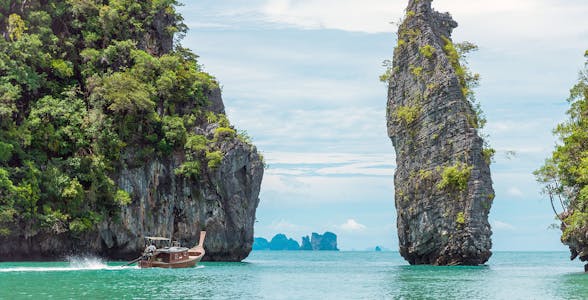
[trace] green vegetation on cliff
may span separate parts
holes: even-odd
[[[476,99],[473,89],[479,85],[480,75],[471,71],[468,67],[468,62],[466,58],[467,54],[478,49],[477,45],[467,41],[455,44],[447,37],[441,36],[444,43],[443,49],[458,78],[462,92],[465,98],[468,99],[476,115],[470,117],[470,122],[473,127],[481,129],[485,126],[486,120],[480,104]]]
[[[202,173],[218,167],[223,155],[217,140],[236,135],[225,117],[205,110],[210,93],[219,88],[215,79],[201,70],[194,53],[173,43],[187,30],[176,10],[176,0],[155,0],[141,1],[119,0],[100,1],[86,0],[65,0],[53,1],[33,0],[29,1],[3,1],[0,5],[0,139],[0,235],[19,234],[31,236],[43,231],[55,233],[70,231],[75,234],[87,231],[106,218],[116,219],[118,208],[132,202],[132,195],[116,186],[114,173],[121,168],[142,166],[146,158],[158,157],[165,159],[177,151],[186,151],[186,161],[175,173],[197,179]],[[214,137],[193,134],[190,128],[207,123],[220,123]]]
[[[408,105],[406,106],[399,106],[394,113],[394,117],[405,125],[409,125],[415,121],[419,116],[421,109],[419,106],[412,106]]]
[[[476,51],[479,48],[473,43],[466,41],[454,44],[448,37],[441,36],[442,48],[457,76],[463,95],[471,104],[474,114],[466,116],[471,126],[477,129],[482,129],[486,123],[486,119],[480,104],[476,99],[473,89],[479,85],[480,75],[473,72],[468,68],[468,62],[466,57],[468,53]],[[408,11],[405,21],[402,21],[397,34],[397,45],[394,50],[394,53],[402,50],[405,45],[417,44],[417,38],[423,34],[420,29],[410,28],[406,25],[406,20],[411,18],[416,15],[414,11]],[[387,70],[379,77],[380,81],[387,83],[395,72],[399,71],[398,65],[395,69],[391,60],[384,60],[382,65]],[[421,56],[427,59],[432,59],[435,54],[435,47],[429,44],[425,44],[417,48]],[[424,70],[423,66],[419,66],[409,65],[409,70],[417,80],[421,79]],[[487,161],[489,164],[495,151],[485,143],[485,151],[484,155],[488,157]]]
[[[451,166],[447,166],[442,169],[441,179],[437,185],[437,189],[443,189],[456,190],[462,192],[466,190],[467,186],[473,167],[468,165],[464,163],[459,162]]]
[[[580,74],[578,83],[571,89],[569,98],[570,108],[567,113],[570,119],[558,125],[554,131],[560,142],[556,147],[551,156],[540,169],[534,172],[538,181],[544,184],[545,192],[550,196],[553,209],[562,223],[562,242],[570,247],[573,258],[579,255],[582,260],[588,260],[588,254],[584,251],[588,249],[588,152],[588,123],[588,50],[585,54],[587,60]]]

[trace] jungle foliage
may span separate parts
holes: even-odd
[[[0,2],[0,145],[0,235],[21,234],[32,236],[42,231],[60,233],[68,231],[79,233],[92,229],[104,218],[116,218],[116,212],[132,201],[132,195],[116,186],[114,175],[116,170],[124,166],[141,165],[146,157],[167,157],[175,150],[188,151],[188,161],[175,172],[190,178],[198,178],[205,167],[217,168],[223,156],[214,140],[190,133],[189,129],[213,119],[223,121],[214,139],[223,138],[232,135],[226,118],[203,111],[210,91],[218,88],[217,81],[198,66],[197,55],[177,43],[187,29],[175,8],[179,3],[175,0],[151,0],[141,1],[119,0],[13,0]]]
[[[544,191],[549,195],[554,212],[562,223],[562,235],[561,239],[564,244],[587,247],[588,243],[587,235],[588,231],[588,95],[588,50],[585,54],[587,60],[579,75],[579,81],[572,87],[568,100],[570,107],[567,113],[569,119],[555,127],[554,134],[558,137],[559,142],[552,154],[545,162],[543,166],[535,172],[537,180],[544,185]],[[574,257],[580,253],[572,253]]]

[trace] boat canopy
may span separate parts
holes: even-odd
[[[186,254],[189,249],[186,247],[165,247],[167,248],[158,249],[157,251],[160,253],[181,253],[186,252]]]
[[[170,241],[170,239],[169,238],[161,237],[145,237],[145,239],[156,241]]]

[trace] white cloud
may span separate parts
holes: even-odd
[[[285,209],[285,207],[298,208],[302,206],[306,209],[322,205],[347,205],[360,203],[363,205],[380,205],[384,203],[390,207],[390,210],[394,210],[393,206],[394,188],[393,177],[377,176],[379,177],[363,176],[321,176],[313,175],[289,176],[270,174],[264,174],[264,178],[262,185],[260,199],[263,206],[275,208]]]
[[[551,128],[555,126],[557,120],[554,120],[553,116],[550,118],[543,117],[530,120],[522,120],[517,116],[509,117],[499,120],[491,120],[487,125],[486,130],[492,134],[519,133],[532,131],[546,126]]]
[[[281,174],[276,174],[273,170],[269,170],[264,173],[262,184],[263,189],[269,191],[277,191],[285,193],[298,193],[302,187],[300,183],[290,176],[286,177]],[[286,173],[289,171],[286,169],[282,170]]]
[[[347,175],[351,174],[355,175],[376,176],[386,176],[392,178],[394,175],[395,165],[385,165],[378,163],[366,163],[357,163],[341,166],[321,168],[315,172],[320,175]]]
[[[311,173],[315,170],[312,168],[305,168],[295,167],[279,168],[271,167],[264,172],[265,175],[269,176],[273,176],[277,177],[282,176],[300,176]]]
[[[395,30],[394,26],[389,24],[390,21],[396,21],[400,16],[405,5],[403,1],[365,0],[360,3],[355,0],[269,0],[260,10],[270,22],[286,24],[307,29],[336,29],[348,31],[373,32],[390,32]]]
[[[502,170],[492,170],[492,176],[496,193],[496,200],[511,202],[511,200],[535,201],[539,197],[540,187],[532,174],[533,168],[537,168],[537,165],[530,168],[523,166],[519,163],[507,164],[502,164]],[[493,168],[498,168],[498,166],[494,166]],[[513,168],[517,168],[514,171]]]
[[[510,187],[507,192],[509,196],[520,197],[524,196],[523,192],[518,188],[516,187]]]
[[[266,173],[270,175],[285,176],[299,176],[308,175],[327,176],[342,175],[383,176],[393,178],[395,167],[395,157],[392,149],[387,153],[375,153],[371,154],[349,153],[280,152],[270,152],[264,153],[265,160],[270,166]]]
[[[297,225],[289,222],[283,219],[277,221],[275,221],[271,223],[268,227],[278,233],[285,232],[289,233],[291,232],[295,232],[307,230],[306,226]]]
[[[189,28],[194,29],[207,29],[214,28],[218,29],[223,28],[228,28],[230,27],[225,24],[221,23],[209,22],[202,22],[195,21],[191,22],[187,22],[186,24]]]
[[[245,99],[280,99],[280,105],[290,105],[299,103],[303,101],[307,103],[315,103],[319,101],[325,103],[331,103],[335,99],[344,103],[356,102],[358,99],[366,96],[362,83],[357,80],[345,80],[334,78],[318,77],[307,74],[303,77],[299,74],[290,74],[286,71],[273,69],[274,65],[262,63],[256,65],[241,61],[233,65],[223,62],[218,62],[214,68],[209,68],[216,74],[223,74],[220,78],[225,86],[232,93],[238,94]],[[377,95],[382,91],[375,90],[370,94]],[[267,87],[268,82],[272,82],[271,88]],[[377,74],[374,74],[374,81],[377,81]]]
[[[393,153],[393,149],[388,153],[374,153],[370,154],[350,153],[336,153],[332,152],[328,153],[316,152],[266,152],[265,155],[266,160],[271,164],[338,164],[361,163],[370,163],[385,164],[395,162],[395,157]]]
[[[552,150],[553,146],[549,145],[550,146],[540,145],[517,145],[515,141],[509,144],[509,146],[503,147],[496,147],[496,150],[503,153],[506,159],[508,156],[509,160],[513,156],[515,157],[522,154],[544,154]],[[514,151],[514,155],[512,154]]]
[[[538,0],[520,0],[516,1],[506,0],[493,1],[491,5],[481,1],[452,0],[448,1],[433,2],[439,11],[449,11],[462,26],[460,30],[469,40],[480,36],[479,32],[485,32],[489,40],[498,41],[502,35],[502,39],[545,40],[545,36],[551,36],[557,39],[566,39],[586,34],[588,26],[588,20],[585,16],[588,12],[588,7],[584,1]]]
[[[274,102],[275,106],[271,108],[265,108],[254,105],[239,107],[232,106],[227,109],[229,117],[234,123],[236,127],[246,129],[253,138],[255,145],[264,153],[264,157],[272,169],[277,164],[347,163],[378,162],[387,165],[394,163],[394,150],[386,133],[385,110],[384,104],[380,109],[354,106],[343,108],[330,108],[307,110],[294,109],[285,104],[281,105]],[[383,104],[386,98],[382,97]],[[365,158],[354,159],[361,156]]]
[[[357,222],[356,220],[352,219],[348,219],[345,223],[339,226],[342,230],[353,232],[351,231],[361,231],[367,228],[366,227],[366,226]]]
[[[568,39],[587,35],[588,21],[588,7],[584,1],[540,0],[496,0],[491,3],[486,1],[458,0],[433,1],[434,8],[441,12],[449,11],[461,25],[459,32],[468,40],[484,39],[493,42],[509,40],[515,41],[525,39],[545,40],[546,36],[559,39]],[[396,26],[390,24],[390,21],[398,21],[404,14],[407,1],[375,0],[363,0],[360,5],[357,0],[268,0],[259,8],[266,21],[307,29],[334,29],[347,31],[375,33],[396,31]]]
[[[255,237],[264,237],[269,240],[279,233],[284,234],[289,238],[293,238],[295,240],[300,241],[299,237],[306,235],[312,230],[309,226],[303,225],[295,224],[285,219],[278,219],[273,221],[270,223],[260,223],[256,224],[255,229]]]
[[[496,230],[514,230],[515,228],[514,226],[506,222],[501,221],[497,220],[494,220],[492,223],[492,228]]]

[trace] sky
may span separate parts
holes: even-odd
[[[189,0],[179,9],[190,29],[181,43],[196,52],[204,69],[220,80],[227,116],[238,129],[247,131],[268,165],[264,175],[256,217],[255,236],[270,238],[280,232],[300,242],[302,236],[329,231],[336,233],[340,250],[365,250],[377,247],[398,251],[393,177],[395,166],[394,149],[386,131],[386,85],[377,79],[385,71],[381,61],[391,58],[396,39],[397,23],[405,13],[406,0]],[[467,40],[479,45],[479,50],[469,56],[470,68],[481,75],[480,86],[475,91],[488,120],[484,133],[489,135],[489,142],[497,151],[491,170],[496,194],[489,218],[493,231],[493,251],[566,251],[559,241],[559,232],[548,227],[555,222],[549,202],[532,174],[550,154],[556,142],[551,130],[566,118],[567,98],[584,60],[583,55],[588,46],[588,3],[584,0],[434,0],[433,7],[438,11],[449,12],[459,24],[452,37],[455,42]]]

